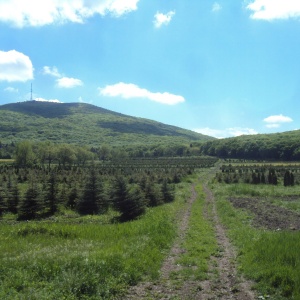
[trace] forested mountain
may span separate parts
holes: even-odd
[[[227,158],[257,159],[289,160],[300,160],[300,130],[291,131],[282,133],[266,134],[252,135],[216,140],[207,142],[200,145],[200,151],[202,154]]]
[[[195,141],[206,141],[214,139],[214,138],[200,134],[187,130],[146,119],[133,117],[107,110],[93,105],[81,103],[57,103],[34,101],[28,101],[24,102],[14,103],[0,106],[0,142],[3,144],[15,143],[24,140],[30,140],[36,142],[48,140],[57,143],[65,143],[90,146],[97,146],[104,143],[114,146],[130,145],[161,144],[188,144]]]

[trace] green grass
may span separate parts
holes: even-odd
[[[177,186],[177,200],[170,204],[148,210],[145,216],[138,220],[126,223],[101,225],[94,216],[92,220],[85,218],[80,222],[66,223],[59,217],[47,222],[25,222],[15,223],[3,221],[1,225],[0,242],[0,299],[7,299],[97,299],[112,299],[117,295],[121,295],[129,285],[135,284],[143,279],[154,280],[158,278],[160,266],[176,235],[176,215],[183,205],[186,195],[187,183],[182,183]]]
[[[214,185],[216,195],[218,211],[222,221],[228,229],[229,236],[238,250],[240,271],[256,282],[256,287],[261,295],[272,294],[271,299],[300,299],[300,274],[299,270],[300,262],[300,232],[276,231],[266,231],[252,228],[250,224],[251,216],[244,212],[233,208],[226,198],[239,195],[258,196],[262,197],[266,191],[266,196],[273,196],[281,193],[285,194],[292,192],[280,187],[277,191],[274,187],[267,189],[260,186],[251,186],[247,188],[243,185]]]
[[[173,278],[178,278],[186,280],[203,280],[207,279],[208,265],[210,258],[217,250],[216,240],[214,230],[211,221],[204,217],[205,196],[201,184],[196,185],[197,198],[192,207],[188,230],[182,246],[185,251],[181,256],[177,262],[178,263],[183,266],[182,270],[178,271],[177,274],[173,274]],[[211,208],[210,206],[208,209],[208,214],[210,214]]]

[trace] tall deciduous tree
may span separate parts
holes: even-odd
[[[23,167],[27,167],[32,165],[34,161],[35,156],[33,151],[32,144],[28,141],[25,141],[18,143],[16,147],[15,158],[15,162],[18,166]]]

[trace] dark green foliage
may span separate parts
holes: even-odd
[[[76,209],[75,208],[77,205],[79,198],[79,196],[78,191],[76,186],[74,186],[71,190],[69,196],[68,194],[68,198],[66,206],[72,209]]]
[[[249,159],[264,160],[300,160],[300,130],[296,130],[282,133],[241,136],[232,138],[220,139],[206,142],[200,145],[200,152],[205,155],[217,156],[224,158]]]
[[[90,175],[86,182],[83,192],[82,196],[78,202],[77,207],[77,211],[81,214],[85,215],[86,214],[91,214],[104,213],[107,211],[108,207],[108,203],[106,199],[105,198],[103,191],[103,187],[100,181],[98,181],[95,168],[93,166],[90,171]]]
[[[47,187],[44,201],[47,212],[45,212],[49,215],[53,215],[57,211],[58,197],[58,190],[57,186],[56,175],[53,173],[51,173],[50,176],[48,183],[47,182]]]
[[[294,184],[294,177],[293,173],[288,170],[287,170],[284,175],[284,186],[293,186]]]
[[[17,183],[13,184],[8,190],[7,208],[9,212],[16,214],[18,211],[18,205],[20,200],[19,189]]]
[[[25,194],[25,197],[21,202],[18,213],[18,220],[31,220],[36,218],[38,214],[40,208],[39,197],[39,193],[36,187],[32,185],[32,186],[28,188]]]
[[[116,177],[112,185],[111,191],[113,204],[114,208],[120,213],[120,221],[127,221],[135,219],[145,212],[146,203],[144,195],[139,186],[135,186],[130,190],[126,181],[123,177]]]
[[[277,185],[278,183],[278,181],[276,173],[274,169],[270,169],[268,175],[268,180],[269,184]]]
[[[161,193],[157,186],[152,182],[147,182],[144,188],[145,198],[148,206],[153,207],[160,205],[163,203]]]
[[[168,184],[167,180],[164,180],[161,189],[162,197],[164,202],[167,203],[174,201],[175,197],[174,192],[174,187],[172,185]]]

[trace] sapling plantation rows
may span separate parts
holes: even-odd
[[[16,220],[29,220],[49,217],[66,209],[71,209],[83,215],[105,214],[110,211],[114,211],[118,213],[114,220],[123,221],[135,219],[144,213],[147,208],[174,201],[174,185],[180,182],[183,177],[193,172],[195,168],[211,167],[217,159],[205,158],[161,158],[159,159],[136,159],[104,161],[91,163],[86,166],[75,166],[51,165],[52,166],[42,164],[25,168],[21,168],[14,164],[0,164],[0,215],[2,216],[7,213],[14,215]]]
[[[269,184],[276,185],[281,184],[285,186],[292,186],[296,184],[300,184],[300,165],[295,163],[294,164],[290,163],[291,164],[255,164],[249,165],[245,164],[225,164],[220,167],[220,171],[216,175],[216,179],[218,182],[233,183],[238,183],[263,184]]]

